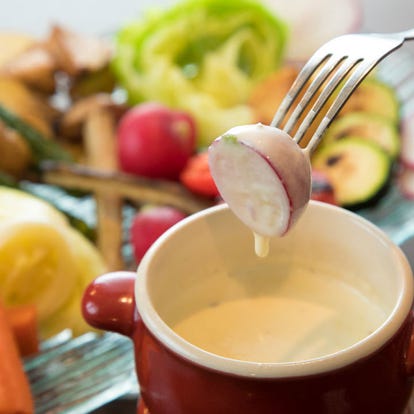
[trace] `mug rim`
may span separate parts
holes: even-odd
[[[348,210],[326,203],[312,200],[308,203],[316,208],[340,210],[341,214],[345,214],[358,221],[366,227],[379,239],[388,246],[398,268],[396,272],[402,276],[402,287],[399,292],[395,305],[385,321],[371,334],[347,348],[327,355],[306,360],[287,362],[256,362],[233,359],[211,353],[190,343],[178,335],[164,322],[155,309],[146,291],[147,285],[147,269],[153,257],[161,246],[180,228],[189,225],[201,216],[216,214],[223,210],[229,210],[228,204],[222,204],[205,209],[182,220],[169,229],[156,240],[147,252],[138,267],[135,285],[135,292],[136,304],[140,317],[151,334],[167,348],[179,356],[196,364],[220,372],[244,377],[265,378],[285,378],[312,375],[332,371],[343,367],[372,354],[395,335],[404,323],[411,309],[414,295],[414,287],[413,278],[410,266],[402,250],[378,227],[366,219]]]

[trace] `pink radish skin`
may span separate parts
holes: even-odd
[[[159,236],[172,226],[187,216],[184,213],[170,206],[153,206],[151,207],[145,207],[135,215],[132,221],[130,231],[130,238],[133,249],[135,259],[138,264],[146,252]]]
[[[285,234],[301,215],[308,203],[311,191],[311,169],[309,159],[305,152],[296,144],[288,134],[276,128],[259,124],[235,127],[215,140],[209,148],[209,162],[211,173],[222,197],[239,219],[243,222],[255,233],[261,236],[268,237],[281,236]]]
[[[414,113],[402,120],[402,125],[401,134],[402,138],[401,155],[401,161],[404,165],[410,169],[414,169]]]
[[[124,114],[119,123],[117,132],[118,154],[119,163],[122,170],[135,175],[153,178],[160,178],[172,180],[176,180],[195,150],[196,136],[196,127],[194,119],[186,112],[174,110],[155,102],[145,102],[132,108]]]

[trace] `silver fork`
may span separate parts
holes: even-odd
[[[393,51],[401,47],[405,41],[414,39],[414,28],[403,32],[386,34],[376,33],[343,35],[328,41],[315,52],[302,69],[277,111],[270,126],[280,127],[299,94],[303,91],[309,80],[314,76],[309,86],[282,128],[286,132],[290,134],[294,128],[298,126],[293,138],[299,144],[309,127],[338,86],[344,82],[333,102],[322,119],[304,150],[306,152],[311,153],[319,143],[323,133],[343,105],[360,83],[379,62]],[[326,80],[327,81],[315,102],[301,123],[297,125],[298,121],[305,110],[309,109],[311,100],[317,93]]]

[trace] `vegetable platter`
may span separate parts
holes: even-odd
[[[64,399],[87,383],[93,392],[82,398],[75,394],[63,412],[84,413],[127,392],[137,392],[129,345],[117,342],[120,338],[92,330],[84,321],[79,309],[84,289],[98,275],[110,270],[135,269],[150,244],[165,230],[186,216],[222,201],[210,173],[205,150],[215,138],[235,125],[268,123],[304,62],[319,45],[333,36],[358,30],[362,12],[356,0],[343,1],[332,16],[333,24],[307,26],[298,18],[305,10],[313,21],[324,16],[303,1],[296,1],[294,10],[282,0],[181,0],[166,8],[150,10],[123,24],[112,37],[90,36],[62,25],[51,25],[47,35],[37,38],[21,33],[0,31],[0,307],[4,307],[4,337],[19,344],[30,343],[34,347],[22,351],[18,346],[10,359],[26,405],[22,412],[52,413],[43,402],[49,399],[48,386],[53,382]],[[414,235],[413,201],[414,195],[414,79],[412,55],[404,50],[390,57],[363,82],[332,123],[312,159],[312,198],[354,210],[381,226],[399,244]],[[121,376],[115,383],[106,381],[99,354],[120,346],[126,352],[113,358]],[[91,364],[84,364],[81,349],[91,353]],[[70,366],[76,376],[84,369],[78,383],[70,380]],[[320,7],[327,12],[331,2],[321,0]],[[6,390],[0,368],[0,391]],[[28,382],[32,387],[32,402],[27,392]],[[87,377],[96,379],[93,387]]]

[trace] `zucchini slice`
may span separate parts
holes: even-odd
[[[328,144],[322,148],[312,157],[312,164],[314,168],[327,175],[333,187],[336,200],[341,206],[356,209],[375,201],[385,188],[390,179],[392,162],[390,158],[377,144],[361,138],[353,137],[348,137]]]
[[[337,140],[342,139],[348,136],[355,136],[375,142],[385,150],[393,160],[397,158],[400,152],[401,146],[401,142],[397,126],[386,118],[375,114],[363,112],[351,112],[334,120],[329,127],[324,136],[323,143],[327,144]]]
[[[358,112],[360,111],[373,113],[385,117],[395,124],[398,124],[400,107],[396,93],[392,87],[381,81],[376,78],[366,78],[351,95],[340,112],[340,116],[350,112]]]

